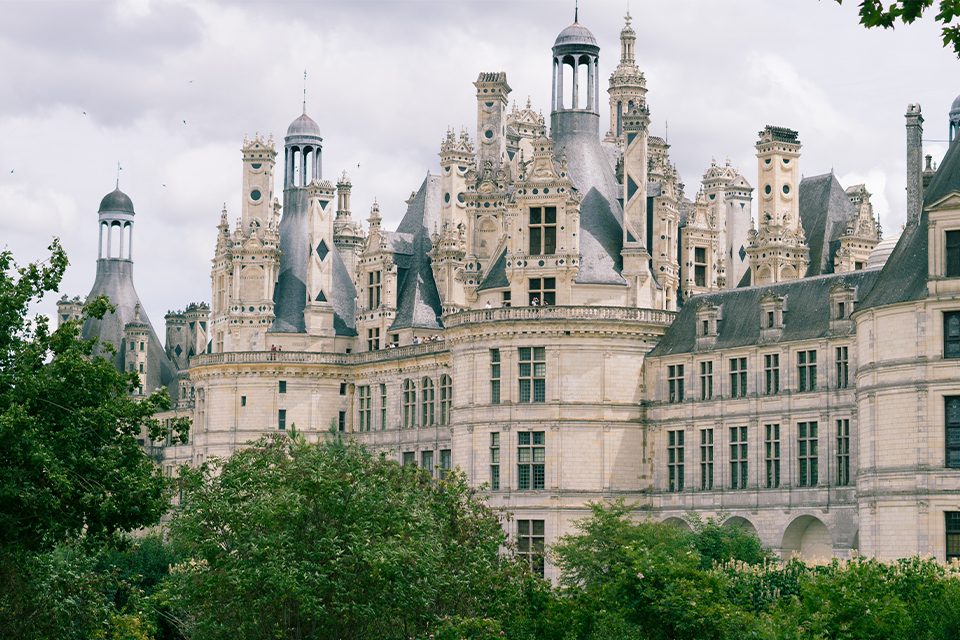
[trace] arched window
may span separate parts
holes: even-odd
[[[421,396],[421,419],[420,426],[425,427],[431,426],[435,424],[435,389],[433,381],[427,377],[423,377],[421,385],[422,389]]]
[[[414,381],[406,379],[403,384],[403,428],[412,428],[416,426],[416,387]]]
[[[440,419],[439,423],[442,425],[449,425],[451,420],[452,400],[452,380],[449,375],[443,374],[440,379]]]

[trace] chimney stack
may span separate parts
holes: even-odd
[[[905,115],[906,121],[907,149],[907,171],[906,175],[907,183],[907,226],[916,224],[919,219],[922,208],[923,196],[923,164],[922,143],[923,121],[920,104],[909,104]]]

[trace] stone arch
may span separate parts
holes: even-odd
[[[496,221],[489,217],[485,217],[478,222],[475,233],[475,249],[476,255],[480,258],[490,258],[493,251],[496,247],[498,239],[498,227]]]
[[[786,265],[781,269],[780,280],[785,280],[794,279],[798,277],[796,269],[791,265]]]
[[[731,528],[735,528],[759,538],[758,532],[754,524],[744,517],[738,516],[732,516],[723,521],[723,526]]]
[[[800,515],[789,524],[784,532],[781,548],[784,558],[799,557],[805,560],[824,561],[833,557],[833,548],[831,535],[826,525],[813,515]]]
[[[688,522],[683,519],[679,517],[669,517],[661,521],[661,524],[667,525],[674,528],[682,530],[687,532],[691,532],[692,528]]]
[[[262,267],[258,265],[249,265],[243,267],[240,274],[240,301],[247,302],[264,299],[264,271]]]
[[[753,284],[757,285],[771,283],[772,281],[772,272],[769,266],[764,265],[759,267],[756,272],[757,276],[757,281]]]

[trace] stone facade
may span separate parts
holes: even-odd
[[[600,137],[599,48],[592,33],[577,21],[563,30],[553,45],[550,126],[531,106],[508,109],[511,88],[504,72],[483,72],[472,85],[477,99],[477,134],[447,132],[439,147],[439,174],[428,173],[407,201],[397,229],[385,229],[380,203],[373,201],[365,229],[351,217],[352,181],[343,173],[335,186],[322,177],[320,126],[304,113],[290,125],[283,143],[283,206],[273,197],[274,144],[258,136],[242,146],[244,205],[233,229],[222,212],[212,275],[212,303],[167,314],[167,351],[141,357],[169,363],[163,382],[178,396],[174,414],[193,418],[189,444],[149,443],[168,470],[227,455],[264,435],[296,429],[312,441],[344,433],[407,464],[420,464],[439,476],[456,466],[510,516],[504,523],[512,536],[526,520],[548,546],[589,512],[588,502],[623,497],[648,516],[685,526],[686,513],[728,514],[730,524],[754,529],[767,546],[813,558],[862,552],[886,557],[921,552],[945,557],[944,512],[960,512],[960,473],[944,467],[944,421],[955,395],[960,421],[960,378],[942,350],[955,318],[960,356],[960,315],[951,315],[960,257],[959,161],[946,158],[927,186],[928,210],[911,223],[884,268],[873,252],[881,236],[864,186],[841,187],[832,173],[800,179],[798,132],[767,125],[757,142],[759,226],[751,221],[753,186],[730,164],[711,163],[693,201],[688,199],[665,140],[648,134],[653,115],[644,77],[635,62],[636,35],[628,20],[621,34],[621,59],[609,82],[610,129]],[[131,306],[126,333],[149,343],[150,324]],[[62,317],[75,316],[80,300],[63,300]],[[106,214],[121,226],[133,219],[131,213]],[[145,392],[161,385],[148,374]]]

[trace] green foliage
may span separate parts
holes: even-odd
[[[893,28],[897,23],[910,24],[921,18],[924,13],[934,5],[934,0],[897,0],[886,3],[882,0],[861,0],[859,4],[859,14],[861,23],[868,28],[880,27],[885,28]],[[960,25],[956,24],[960,13],[960,0],[940,0],[937,4],[937,12],[934,19],[941,24],[941,35],[944,47],[950,47],[960,58]],[[844,0],[836,0],[837,4],[842,4]]]
[[[410,638],[432,631],[438,624],[447,631],[468,626],[476,634],[486,627],[483,619],[499,614],[497,603],[514,598],[517,572],[499,553],[505,539],[498,517],[475,496],[459,473],[435,482],[428,473],[375,456],[355,444],[337,441],[309,445],[301,437],[265,439],[221,462],[183,474],[183,499],[170,525],[171,540],[186,559],[176,566],[162,596],[184,621],[186,635],[197,640],[225,638]]]
[[[137,439],[144,428],[158,438],[165,432],[152,415],[170,406],[166,393],[158,393],[138,403],[129,396],[135,384],[135,375],[118,372],[112,363],[94,355],[95,341],[80,340],[80,322],[68,322],[51,332],[47,317],[27,318],[29,306],[47,293],[56,290],[68,261],[57,240],[52,243],[50,260],[17,268],[9,251],[0,252],[0,452],[0,548],[18,548],[41,551],[81,536],[106,539],[118,531],[127,531],[157,522],[167,506],[166,483],[160,472],[140,448]],[[104,299],[90,301],[86,313],[101,316],[110,308]]]

